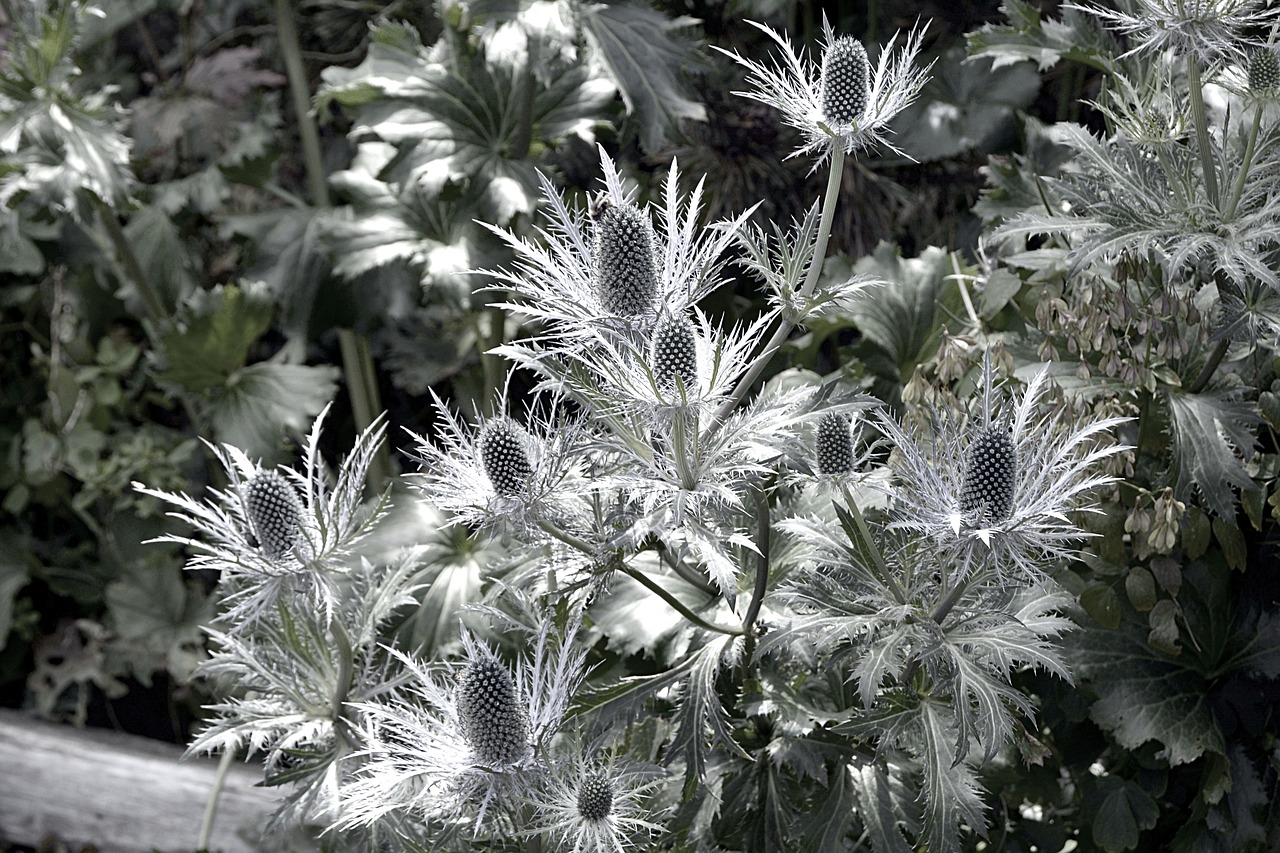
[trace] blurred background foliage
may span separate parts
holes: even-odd
[[[0,704],[186,742],[204,695],[188,676],[203,653],[202,625],[213,615],[209,578],[183,573],[177,549],[141,544],[171,529],[156,503],[129,484],[200,494],[215,476],[201,439],[234,443],[263,461],[286,461],[319,410],[337,400],[326,436],[334,457],[383,408],[395,426],[431,433],[431,392],[466,410],[509,381],[487,350],[511,338],[490,279],[466,271],[507,266],[511,258],[483,222],[531,234],[540,173],[584,202],[597,187],[600,144],[647,199],[655,196],[674,157],[688,181],[705,176],[709,219],[761,204],[757,220],[789,223],[821,192],[772,109],[730,93],[743,87],[736,65],[707,45],[758,55],[766,40],[746,19],[765,21],[816,50],[823,16],[871,44],[924,20],[934,79],[894,129],[907,158],[869,158],[848,166],[826,275],[871,272],[897,284],[857,311],[826,320],[793,339],[775,363],[842,375],[897,407],[919,405],[930,382],[953,383],[956,351],[992,339],[1010,366],[1057,358],[1061,382],[1087,389],[1071,403],[1131,415],[1135,380],[1166,416],[1152,428],[1103,515],[1087,560],[1059,577],[1083,605],[1072,650],[1082,689],[1037,675],[1025,687],[1042,698],[1041,731],[1025,745],[1036,761],[989,767],[994,826],[1007,850],[1058,850],[1071,837],[1086,849],[1233,850],[1275,841],[1278,690],[1280,622],[1263,612],[1276,598],[1275,532],[1280,383],[1262,346],[1229,392],[1182,394],[1180,353],[1123,373],[1151,337],[1117,321],[1072,328],[1090,303],[1160,273],[1148,264],[1071,287],[1062,244],[988,240],[992,228],[1041,202],[1038,176],[1056,174],[1074,154],[1045,129],[1061,120],[1104,129],[1095,99],[1114,53],[1097,27],[1051,3],[799,3],[782,0],[535,2],[528,0],[137,0],[91,4],[66,0],[0,0]],[[424,648],[449,641],[449,615],[479,594],[482,564],[502,546],[475,542],[403,507],[378,548],[411,543],[431,556],[423,607],[403,628]],[[635,673],[682,654],[619,596],[606,659]],[[756,314],[763,298],[746,274],[713,305],[727,320]],[[761,817],[748,792],[725,805],[723,846]],[[1165,324],[1193,326],[1194,301],[1168,301]],[[384,481],[403,465],[396,428],[377,476]],[[1230,826],[1221,843],[1200,843],[1205,827]],[[773,784],[802,784],[785,762]],[[973,283],[969,314],[955,276]]]

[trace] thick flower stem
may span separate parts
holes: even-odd
[[[842,492],[848,512],[853,518],[859,534],[871,555],[873,564],[870,568],[877,575],[878,579],[888,587],[898,604],[903,605],[907,604],[907,597],[905,592],[893,576],[878,546],[873,537],[856,501],[847,488],[842,488]]]
[[[1230,344],[1230,339],[1225,337],[1219,340],[1211,352],[1207,361],[1188,388],[1188,393],[1197,394],[1205,388],[1225,356]]]
[[[833,151],[818,231],[806,279],[796,295],[796,303],[803,304],[815,290],[821,274],[841,186],[845,156],[844,150],[838,145],[833,145]],[[716,411],[710,430],[712,434],[736,408],[752,386],[771,358],[783,344],[796,326],[799,318],[791,319],[783,317],[780,326],[726,400]]]
[[[743,629],[748,638],[754,639],[754,627],[767,590],[770,558],[770,540],[771,522],[769,500],[762,488],[756,488],[752,491],[757,524],[756,540],[755,544],[758,551],[758,556],[753,594],[744,617]]]
[[[1247,138],[1246,147],[1232,191],[1231,195],[1222,214],[1222,221],[1227,222],[1233,221],[1249,173],[1251,169],[1264,108],[1260,101],[1255,108],[1254,118]]]
[[[1220,196],[1215,167],[1211,150],[1202,87],[1200,68],[1194,56],[1189,54],[1186,58],[1187,78],[1201,166],[1210,204],[1216,209],[1220,209]]]

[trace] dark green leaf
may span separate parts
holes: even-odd
[[[1159,817],[1159,808],[1156,802],[1140,787],[1132,782],[1114,777],[1099,779],[1089,810],[1093,813],[1092,833],[1094,842],[1109,853],[1116,853],[1136,847],[1139,843],[1141,830],[1154,828]]]
[[[1115,65],[1111,57],[1121,52],[1114,49],[1114,41],[1096,17],[1075,9],[1064,9],[1062,21],[1042,19],[1039,6],[1020,0],[1005,0],[1001,7],[1009,21],[1008,25],[988,24],[967,35],[969,52],[974,56],[990,56],[997,66],[1033,59],[1042,71],[1052,67],[1064,58],[1085,63],[1104,71],[1112,71]]]
[[[1194,487],[1203,496],[1208,508],[1221,517],[1230,518],[1235,516],[1236,501],[1233,488],[1256,490],[1257,486],[1245,470],[1241,455],[1247,456],[1252,452],[1255,442],[1254,427],[1261,419],[1242,404],[1209,393],[1191,394],[1171,390],[1168,395],[1174,446],[1175,491],[1180,500],[1188,500]]]
[[[1221,547],[1228,565],[1234,570],[1244,572],[1247,567],[1247,548],[1242,534],[1233,518],[1215,517],[1212,522],[1212,526],[1215,538]]]
[[[620,92],[629,112],[635,116],[642,148],[655,153],[683,119],[703,120],[705,111],[681,75],[705,63],[691,42],[671,33],[693,23],[691,18],[672,19],[645,4],[632,1],[608,4],[591,4],[580,7],[582,28],[590,44]]]
[[[1080,604],[1092,618],[1105,627],[1113,630],[1120,625],[1121,613],[1119,597],[1112,586],[1103,582],[1094,581],[1087,585],[1080,595]]]
[[[192,392],[204,392],[223,387],[245,362],[249,348],[269,327],[273,311],[271,303],[247,295],[240,287],[230,285],[217,287],[206,293],[201,293],[189,304],[190,314],[181,327],[163,336],[168,366],[159,379],[179,385]]]
[[[1181,648],[1179,644],[1179,630],[1176,619],[1179,612],[1177,604],[1169,599],[1158,601],[1151,609],[1148,615],[1148,623],[1151,629],[1148,638],[1148,642],[1152,647],[1169,655],[1177,655],[1181,653]]]
[[[1138,566],[1130,569],[1126,575],[1125,580],[1126,593],[1132,606],[1139,612],[1148,612],[1155,606],[1157,598],[1155,580],[1151,572],[1142,567]]]

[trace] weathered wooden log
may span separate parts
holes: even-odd
[[[0,842],[33,845],[52,833],[75,849],[80,845],[94,843],[102,853],[145,853],[154,849],[168,853],[191,853],[195,850],[204,809],[216,775],[216,759],[181,759],[183,750],[178,746],[131,735],[53,725],[12,710],[0,709]],[[257,839],[277,796],[274,790],[253,787],[263,777],[259,767],[234,764],[227,775],[221,795],[209,848],[224,853],[251,853],[255,848],[241,838]]]

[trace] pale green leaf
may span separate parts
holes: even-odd
[[[254,290],[247,291],[233,284],[195,293],[177,327],[162,336],[168,365],[158,378],[162,381],[177,384],[191,392],[207,392],[223,387],[244,364],[250,347],[269,327],[274,307]]]
[[[289,432],[304,434],[315,417],[335,395],[339,369],[329,366],[314,366],[261,362],[237,371],[211,401],[209,414],[216,440],[241,448],[251,457],[277,457]]]

